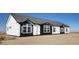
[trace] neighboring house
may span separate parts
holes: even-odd
[[[27,16],[24,16],[13,13],[11,14],[10,15],[7,22],[6,27],[6,31],[7,35],[19,36],[23,36],[34,35],[38,35],[51,34],[62,34],[69,33],[69,26],[60,22],[55,21],[51,20],[44,19]]]

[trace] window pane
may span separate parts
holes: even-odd
[[[46,30],[43,31],[46,32]]]
[[[56,32],[56,28],[53,28],[53,32]]]
[[[23,30],[23,32],[26,32],[26,30]]]
[[[27,27],[23,27],[24,31],[26,28]]]
[[[31,27],[28,27],[28,32],[31,32]]]
[[[31,27],[28,27],[28,29],[31,29]]]
[[[23,27],[23,32],[26,32],[26,27]]]
[[[47,30],[47,32],[50,32],[50,30]]]
[[[31,33],[31,30],[29,28],[28,33]]]
[[[29,24],[27,26],[27,33],[32,33],[32,26],[33,25]]]
[[[68,29],[66,27],[66,32],[68,32]]]

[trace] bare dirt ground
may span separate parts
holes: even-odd
[[[79,32],[75,32],[75,33],[66,34],[54,35],[46,35],[36,36],[22,37],[13,37],[13,40],[12,37],[10,41],[10,39],[8,40],[4,40],[0,41],[3,43],[0,43],[2,45],[75,45],[79,44]],[[9,36],[9,38],[10,38],[10,37]]]

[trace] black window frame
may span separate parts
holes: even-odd
[[[54,32],[56,32],[56,28],[54,26],[53,31]]]
[[[43,33],[50,33],[50,25],[46,25],[48,24],[44,25],[43,26]]]
[[[68,28],[66,28],[66,32],[68,32]]]
[[[29,23],[22,26],[22,33],[27,34],[34,32],[32,30],[32,24]]]

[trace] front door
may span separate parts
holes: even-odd
[[[60,34],[64,34],[65,32],[65,31],[64,27],[60,27]]]

